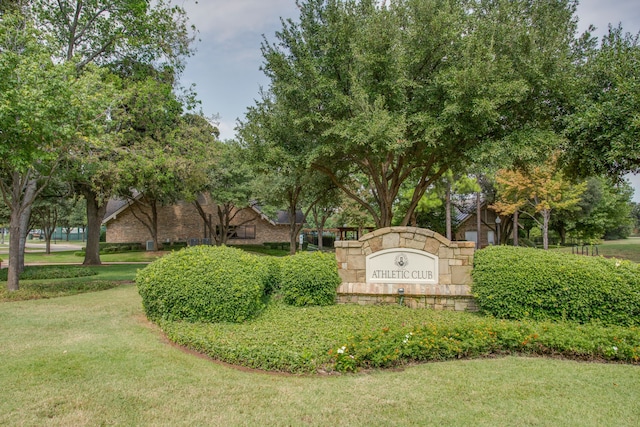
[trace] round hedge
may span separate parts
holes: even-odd
[[[265,284],[269,278],[268,266],[256,256],[238,249],[226,247],[196,246],[173,253],[158,260],[138,272],[136,281],[146,314],[152,320],[178,320],[212,322],[241,322],[255,316],[263,307],[262,299]]]
[[[500,318],[515,319],[531,318],[536,319],[570,320],[582,323],[596,321],[606,324],[626,326],[640,325],[640,265],[628,261],[573,255],[559,252],[517,247],[501,246],[484,249],[475,253],[472,290],[481,311]]]
[[[335,304],[337,288],[341,282],[337,269],[337,262],[334,254],[318,252],[301,252],[282,260],[280,268],[280,293],[285,303],[295,306],[306,306],[317,305],[322,306]]]

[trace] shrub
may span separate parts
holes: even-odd
[[[584,323],[595,321],[613,325],[640,325],[640,265],[628,261],[573,255],[551,251],[502,246],[484,249],[476,253],[473,274],[473,293],[482,311],[501,318],[516,319],[565,319]]]
[[[146,314],[152,320],[157,321],[161,319],[212,322],[241,322],[255,316],[263,307],[262,299],[268,275],[266,263],[260,261],[256,256],[237,249],[227,247],[195,246],[168,255],[156,261],[137,273],[136,281]]]
[[[296,306],[323,305],[335,304],[336,290],[341,281],[337,271],[337,264],[334,254],[315,252],[301,252],[295,255],[282,259],[280,290],[285,303]]]
[[[259,258],[261,262],[265,265],[267,273],[267,277],[265,281],[265,295],[271,295],[275,293],[279,290],[280,286],[281,267],[282,263],[282,258],[271,256],[263,256]]]

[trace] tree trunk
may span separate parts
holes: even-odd
[[[481,231],[482,227],[481,214],[481,193],[477,191],[476,196],[476,215],[477,219],[476,223],[477,229],[477,238],[476,247],[477,249],[481,249]]]
[[[100,234],[102,221],[106,212],[106,203],[100,204],[94,192],[87,188],[83,193],[86,200],[87,222],[86,244],[85,257],[82,265],[101,265],[100,254]]]
[[[155,200],[151,203],[152,217],[152,237],[154,244],[154,250],[158,251],[162,250],[162,245],[158,237],[158,218],[157,203]]]
[[[298,239],[299,228],[296,224],[296,205],[292,206],[289,206],[289,215],[290,237],[290,254],[293,255],[296,253],[296,247]]]
[[[9,259],[7,282],[7,289],[10,291],[15,291],[19,290],[19,285],[20,265],[19,254],[21,250],[21,229],[20,212],[16,210],[12,210],[10,218]]]
[[[549,244],[548,238],[548,234],[550,215],[550,211],[546,209],[545,209],[541,211],[543,218],[543,228],[542,232],[543,242],[543,248],[544,250],[548,250]]]
[[[51,253],[51,239],[52,235],[46,232],[45,233],[45,253],[48,255],[52,254]]]
[[[519,212],[517,208],[514,212],[513,217],[513,246],[519,246],[519,240],[518,242],[519,236]]]
[[[18,234],[19,238],[18,247],[17,269],[20,274],[24,271],[24,259],[26,248],[26,244],[27,236],[29,229],[29,224],[32,210],[31,205],[29,205],[21,210],[19,221],[19,230]],[[33,187],[35,190],[35,183]]]
[[[445,199],[445,210],[446,232],[446,238],[452,241],[452,228],[451,205],[451,185],[448,179],[446,184]]]

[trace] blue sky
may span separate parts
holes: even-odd
[[[260,48],[264,36],[271,41],[275,40],[275,32],[281,28],[280,18],[297,18],[298,10],[293,0],[174,0],[174,3],[185,8],[190,20],[199,30],[199,40],[196,44],[197,52],[188,61],[182,80],[184,86],[194,84],[205,116],[218,115],[222,139],[233,139],[236,120],[243,117],[247,107],[253,105],[261,86],[268,87],[268,81],[260,69],[262,58]],[[582,0],[578,8],[579,30],[584,32],[590,23],[597,27],[596,36],[605,33],[609,23],[616,25],[620,22],[625,30],[634,33],[640,32],[640,9],[637,0]],[[636,189],[634,200],[640,202],[640,175],[629,177]]]

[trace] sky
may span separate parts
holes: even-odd
[[[237,119],[243,118],[247,108],[255,103],[261,87],[268,87],[269,82],[260,69],[262,63],[261,44],[265,38],[270,41],[275,41],[275,32],[281,28],[281,18],[298,19],[298,8],[293,0],[174,0],[174,4],[181,6],[186,10],[189,20],[198,30],[198,40],[195,44],[196,52],[187,62],[181,81],[184,86],[195,84],[195,90],[202,104],[202,110],[206,116],[218,116],[221,140],[234,138]],[[621,23],[624,30],[635,34],[640,31],[640,8],[637,0],[581,0],[577,11],[579,32],[585,31],[591,23],[596,27],[595,35],[600,36],[606,33],[608,25]],[[628,176],[635,188],[634,201],[640,202],[640,175]]]

